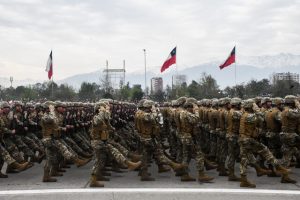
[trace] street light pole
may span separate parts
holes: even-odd
[[[144,53],[144,59],[145,73],[145,95],[147,96],[148,95],[147,92],[147,78],[146,71],[147,73],[146,68],[146,49],[143,49]]]

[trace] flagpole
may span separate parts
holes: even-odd
[[[237,88],[236,75],[236,56],[237,58],[236,53],[236,44],[235,46],[235,85]]]
[[[51,93],[53,94],[51,94],[53,101],[54,99],[53,86],[54,82],[53,79],[54,75],[53,70],[53,54],[51,60],[52,58],[52,78],[51,76],[52,81],[51,88]],[[52,47],[51,49],[51,54],[52,52]]]
[[[147,93],[147,79],[146,70],[147,72],[146,67],[146,49],[143,49],[144,53],[144,59],[145,73],[145,96],[149,95]]]
[[[177,46],[176,44],[176,74],[175,78],[176,76],[175,83],[176,84],[176,79],[178,79],[178,63],[177,54],[178,56],[177,49],[178,51]],[[178,98],[178,89],[177,84],[176,86],[175,84],[176,92],[176,98]]]

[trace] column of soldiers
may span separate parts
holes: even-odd
[[[166,126],[170,127],[175,126],[169,129],[168,137],[172,158],[183,164],[188,164],[190,159],[194,157],[199,173],[198,180],[204,182],[209,182],[214,178],[203,175],[203,164],[207,170],[214,169],[216,166],[220,176],[228,176],[228,181],[239,181],[241,187],[257,187],[247,179],[247,166],[251,166],[256,170],[257,176],[267,175],[271,177],[281,177],[281,183],[296,183],[296,181],[289,177],[290,170],[287,168],[294,166],[290,161],[297,160],[296,164],[299,168],[299,145],[300,105],[296,97],[290,95],[284,98],[286,99],[276,98],[271,99],[267,97],[244,100],[238,98],[204,99],[200,101],[196,101],[192,98],[186,98],[182,97],[172,103],[172,105],[164,104],[164,110],[169,110],[172,112],[163,112],[167,122]],[[181,181],[196,181],[189,175],[187,170],[176,173],[181,176]],[[240,178],[235,173],[235,164],[240,163]]]
[[[258,97],[254,99],[242,100],[238,98],[204,99],[198,101],[193,98],[182,97],[171,102],[166,102],[161,106],[150,100],[141,100],[137,105],[132,103],[114,101],[110,99],[103,99],[96,103],[64,102],[24,103],[16,101],[12,103],[1,102],[0,117],[0,136],[1,141],[0,164],[7,163],[7,173],[16,173],[29,168],[45,159],[43,182],[53,182],[57,181],[54,177],[62,176],[69,164],[75,164],[79,167],[85,165],[93,158],[94,162],[90,179],[90,187],[104,187],[103,181],[109,181],[110,171],[121,172],[125,169],[138,170],[141,181],[155,181],[148,169],[154,159],[159,173],[169,172],[172,168],[181,181],[197,181],[191,176],[190,169],[191,160],[194,159],[198,173],[198,182],[211,182],[214,178],[207,175],[205,171],[217,169],[219,176],[228,176],[228,181],[239,181],[241,187],[257,187],[247,179],[247,166],[251,166],[256,170],[257,176],[281,177],[281,183],[297,183],[289,175],[289,168],[300,165],[300,141],[299,137],[300,125],[300,105],[296,97],[289,95],[283,99],[279,98]],[[240,178],[237,174],[235,167],[238,162],[240,167]],[[0,178],[6,178],[6,174],[1,173]]]

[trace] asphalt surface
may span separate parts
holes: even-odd
[[[207,183],[203,184],[196,182],[181,182],[179,177],[175,177],[174,171],[158,174],[157,169],[154,163],[150,169],[151,174],[156,178],[156,181],[150,182],[140,182],[137,171],[129,171],[123,170],[125,173],[118,173],[112,172],[109,182],[104,182],[105,188],[90,189],[88,185],[92,161],[88,164],[80,168],[73,166],[65,172],[63,177],[58,177],[58,182],[52,183],[42,183],[43,168],[43,164],[35,164],[35,166],[23,172],[15,174],[9,174],[9,179],[0,179],[0,199],[54,199],[58,198],[69,199],[90,199],[101,195],[101,199],[134,199],[142,195],[143,199],[161,199],[162,196],[165,199],[175,199],[198,198],[205,199],[209,198],[214,199],[237,199],[244,198],[244,200],[251,199],[260,199],[267,198],[278,199],[287,198],[300,200],[300,184],[280,184],[280,178],[271,178],[266,176],[262,177],[256,177],[255,171],[251,168],[248,169],[249,174],[248,178],[257,184],[257,189],[244,189],[239,187],[239,182],[231,182],[227,181],[227,177],[220,177],[215,170],[207,171],[208,175],[215,177],[214,183]],[[300,182],[300,169],[293,168],[291,176]],[[197,174],[194,163],[191,163],[191,175],[197,178]],[[238,166],[236,166],[236,172],[238,172]]]

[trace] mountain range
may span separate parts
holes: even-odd
[[[149,70],[147,73],[147,85],[150,86],[150,79],[153,77],[163,77],[164,86],[172,84],[172,75],[178,74],[187,75],[187,82],[189,83],[193,80],[199,81],[202,73],[211,74],[217,81],[218,85],[222,88],[235,85],[235,68],[236,70],[236,83],[246,83],[252,79],[259,80],[265,78],[269,79],[273,73],[285,72],[300,73],[300,55],[296,55],[287,53],[282,53],[277,55],[255,56],[239,56],[236,65],[234,64],[222,70],[220,70],[218,66],[223,62],[219,60],[200,64],[182,69],[181,70],[179,65],[177,70],[172,66],[162,74],[159,71],[160,67],[158,67],[156,72]],[[56,82],[60,84],[64,83],[72,86],[76,89],[80,88],[81,82],[100,83],[104,75],[102,71],[98,70],[90,73],[79,74],[65,78]],[[144,73],[142,72],[126,72],[125,82],[130,82],[130,85],[139,84],[144,85]],[[38,81],[28,79],[26,80],[14,80],[14,86],[33,84]],[[10,85],[9,79],[0,77],[0,85],[7,87]]]

